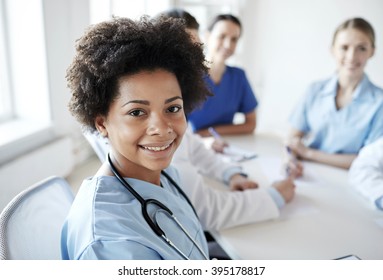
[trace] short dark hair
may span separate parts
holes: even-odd
[[[241,32],[242,34],[242,26],[240,20],[235,16],[231,14],[220,14],[216,16],[215,16],[212,20],[208,26],[208,31],[212,31],[216,23],[220,21],[227,20],[232,22],[240,27]]]
[[[150,19],[143,16],[140,20],[136,21],[126,18],[116,18],[91,26],[77,42],[76,47],[76,53],[72,63],[68,69],[66,77],[72,95],[69,105],[69,110],[84,127],[92,132],[96,131],[95,124],[96,117],[100,115],[107,116],[111,102],[118,96],[117,81],[119,77],[126,75],[132,75],[145,70],[152,71],[158,69],[163,69],[175,74],[181,89],[184,105],[185,114],[190,112],[210,95],[203,78],[207,73],[207,69],[203,52],[199,45],[193,43],[183,24],[180,20],[169,18]]]
[[[185,27],[189,29],[194,29],[198,30],[199,28],[199,24],[195,17],[193,16],[188,12],[182,9],[178,8],[174,8],[172,9],[171,9],[164,11],[157,15],[157,17],[162,16],[168,17],[175,18],[183,19],[185,23]]]

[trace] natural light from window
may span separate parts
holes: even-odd
[[[2,16],[0,20],[3,27],[0,60],[1,65],[0,70],[2,75],[0,80],[2,105],[0,106],[2,121],[0,124],[0,152],[1,150],[0,162],[9,150],[8,144],[14,146],[18,143],[21,151],[25,145],[20,146],[19,140],[46,129],[51,125],[46,55],[45,44],[42,0],[1,0],[1,6]],[[26,141],[31,146],[33,141]]]

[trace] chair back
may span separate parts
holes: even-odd
[[[61,259],[60,239],[62,227],[75,196],[66,180],[60,177],[52,176],[24,190],[12,199],[0,214],[0,260],[12,259],[23,260],[38,260]]]

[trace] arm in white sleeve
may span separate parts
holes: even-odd
[[[279,217],[279,209],[267,189],[253,189],[235,192],[217,189],[213,186],[206,185],[204,179],[191,164],[186,161],[175,161],[175,165],[179,171],[181,179],[181,186],[191,201],[205,230],[219,230],[245,224],[263,221]]]
[[[187,131],[184,136],[184,138],[179,149],[186,150],[188,159],[191,163],[198,171],[200,173],[206,176],[212,177],[216,179],[224,182],[227,184],[231,176],[235,174],[242,173],[242,168],[239,164],[231,163],[224,161],[222,156],[211,149],[206,148],[200,136]],[[178,150],[175,155],[177,158]],[[186,151],[180,151],[184,153]]]
[[[362,195],[366,198],[373,204],[381,210],[383,210],[382,206],[383,188],[383,138],[380,139],[371,144],[364,147],[359,153],[359,154],[352,164],[349,173],[349,181],[352,186]]]

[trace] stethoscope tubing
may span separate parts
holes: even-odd
[[[187,231],[174,215],[172,211],[169,208],[159,201],[155,199],[144,199],[121,175],[115,167],[111,160],[109,152],[106,158],[108,158],[108,162],[112,171],[115,176],[126,189],[138,200],[141,205],[141,211],[144,218],[152,230],[180,255],[185,259],[190,259],[168,238],[164,232],[160,227],[157,222],[155,224],[150,217],[147,209],[149,204],[155,204],[162,210],[178,225],[188,238],[198,249],[205,259],[209,259],[204,252],[197,242],[193,239]],[[195,214],[198,218],[197,214],[193,206],[187,196],[169,174],[164,171],[160,171],[168,180],[181,194],[186,200],[192,208]]]

